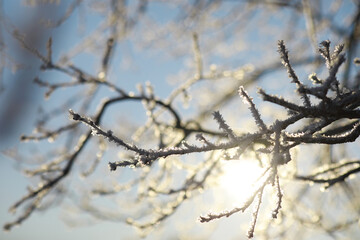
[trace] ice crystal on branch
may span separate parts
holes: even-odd
[[[254,143],[262,143],[266,147],[258,150],[264,154],[268,154],[271,160],[265,169],[254,190],[242,207],[237,207],[229,211],[225,211],[217,214],[213,213],[200,217],[200,222],[207,222],[224,217],[228,217],[237,212],[244,211],[258,199],[254,209],[252,222],[248,231],[248,237],[252,238],[254,234],[264,189],[267,185],[271,185],[275,190],[277,199],[276,206],[272,212],[272,217],[276,219],[281,208],[283,195],[279,181],[278,166],[286,164],[291,161],[290,149],[302,144],[316,143],[329,144],[336,144],[349,142],[357,139],[360,133],[359,121],[352,123],[352,128],[345,131],[338,131],[334,129],[335,133],[329,135],[329,130],[323,134],[321,130],[328,126],[334,121],[345,118],[349,119],[360,118],[360,113],[357,109],[360,104],[359,98],[360,94],[356,89],[352,94],[345,93],[344,89],[340,88],[336,76],[338,70],[345,59],[341,52],[343,48],[341,44],[336,47],[333,54],[330,53],[330,41],[324,41],[319,51],[323,56],[329,69],[329,76],[324,80],[319,80],[315,73],[310,76],[316,87],[309,87],[300,82],[290,62],[287,50],[283,41],[279,41],[278,50],[281,59],[288,72],[290,79],[297,85],[297,92],[304,101],[303,105],[292,103],[281,97],[270,95],[260,88],[259,93],[265,100],[281,106],[288,110],[290,114],[286,120],[277,120],[269,127],[264,123],[252,99],[247,93],[243,87],[239,87],[239,93],[245,103],[249,105],[249,109],[259,129],[258,133],[249,133],[237,136],[218,111],[213,112],[213,116],[222,131],[227,135],[227,142],[218,144],[212,143],[204,137],[202,133],[197,133],[196,138],[204,144],[203,146],[192,145],[183,140],[179,146],[156,149],[144,149],[132,144],[127,143],[113,134],[111,130],[104,130],[93,121],[74,112],[69,110],[73,120],[82,122],[90,127],[92,131],[108,140],[136,154],[134,161],[125,160],[118,162],[109,162],[110,171],[115,171],[118,167],[151,165],[154,161],[174,155],[182,155],[191,153],[238,148],[244,151]],[[297,176],[297,179],[311,180],[316,183],[327,183],[327,187],[345,179],[351,174],[359,170],[356,168],[336,178],[331,178],[327,180],[301,176]],[[147,84],[147,95],[142,94],[139,99],[153,102],[152,110],[157,104],[166,105],[159,101],[155,101],[154,90]],[[292,125],[305,118],[318,120],[293,132],[286,130]],[[312,95],[320,101],[316,104],[312,104],[308,95]],[[329,98],[326,93],[334,91],[335,97]]]
[[[46,36],[40,43],[32,44],[39,35],[21,34],[10,25],[5,28],[23,48],[40,60],[41,76],[34,78],[35,85],[44,89],[45,98],[54,102],[54,109],[39,110],[35,132],[21,136],[22,142],[48,140],[51,150],[40,147],[41,157],[30,156],[36,163],[23,171],[36,182],[10,209],[17,212],[16,219],[3,227],[7,230],[22,223],[36,211],[50,207],[68,196],[76,200],[76,208],[97,219],[123,222],[134,227],[145,235],[183,209],[183,202],[197,201],[195,196],[213,188],[221,174],[229,174],[223,169],[225,160],[230,164],[248,158],[255,160],[262,169],[256,181],[231,181],[236,192],[243,183],[252,185],[244,202],[236,202],[236,207],[221,206],[218,213],[191,206],[203,223],[228,217],[240,212],[253,211],[246,236],[250,238],[258,234],[270,234],[267,238],[272,238],[271,221],[277,221],[278,236],[287,236],[289,222],[315,227],[334,236],[333,232],[353,225],[354,220],[340,222],[334,227],[329,227],[318,219],[327,219],[310,206],[307,211],[314,210],[315,214],[296,214],[302,206],[303,198],[310,188],[307,183],[318,184],[324,189],[344,189],[353,208],[357,209],[356,201],[358,197],[351,187],[353,176],[360,172],[358,159],[349,159],[347,146],[356,141],[360,133],[360,111],[359,72],[350,71],[353,62],[359,64],[359,59],[355,58],[360,14],[352,15],[351,28],[344,28],[336,21],[328,21],[334,13],[323,14],[308,1],[241,1],[245,5],[238,5],[226,14],[218,14],[224,1],[171,1],[185,17],[183,24],[166,22],[161,29],[156,29],[146,13],[153,1],[137,0],[128,4],[123,1],[101,1],[105,20],[92,35],[61,59],[57,59],[59,38]],[[305,41],[294,41],[294,46],[288,48],[283,40],[278,41],[277,48],[270,40],[272,54],[259,54],[252,49],[263,49],[263,43],[251,42],[249,54],[237,55],[239,42],[231,40],[243,39],[242,29],[252,29],[260,32],[258,27],[244,27],[244,19],[251,15],[243,14],[243,9],[252,10],[256,16],[263,5],[272,5],[274,12],[284,7],[304,17],[312,46],[317,47],[316,36],[322,35],[323,27],[331,25],[332,32],[338,33],[345,43],[333,47],[328,39],[320,43],[315,57],[306,49],[299,48]],[[158,82],[144,82],[148,79],[137,79],[137,93],[129,92],[125,75],[118,71],[119,63],[111,64],[119,57],[126,62],[126,52],[116,52],[122,41],[132,47],[141,42],[152,49],[158,48],[172,56],[192,56],[192,62],[186,61],[186,68],[173,78],[177,87],[170,92],[159,90]],[[285,80],[296,87],[294,96],[289,97],[281,90],[259,89],[258,93],[262,100],[257,102],[252,93],[257,84],[264,86],[281,82],[274,73],[281,69]],[[74,56],[93,47],[98,65],[94,69],[86,64],[80,64]],[[73,1],[62,18],[52,25],[60,26],[79,5],[84,6],[87,1]],[[145,119],[130,118],[129,108],[123,107],[129,102],[140,105],[131,110],[141,110]],[[93,200],[99,196],[106,196],[113,204],[104,211]],[[69,185],[66,179],[71,178],[71,184],[77,171],[86,186],[74,191],[80,185]],[[61,90],[80,90],[71,98],[53,98]],[[315,144],[326,150],[310,152],[304,162],[302,149]],[[220,58],[213,58],[216,54],[240,56],[239,62],[232,60],[221,62]],[[288,115],[268,111],[264,105],[281,107]],[[237,106],[242,100],[249,110],[239,113]],[[257,129],[247,130],[245,120],[255,122]],[[292,191],[294,181],[305,182],[302,186]],[[96,171],[100,166],[112,173],[105,177],[101,171]],[[62,78],[54,79],[48,72],[60,74]],[[310,166],[308,172],[302,172],[302,165]],[[260,217],[262,212],[273,217],[266,219]],[[212,32],[214,26],[218,26],[219,34]],[[306,219],[302,216],[313,215],[314,220]],[[176,39],[176,46],[172,43],[168,45],[170,39]],[[315,204],[320,198],[309,199]],[[310,67],[311,72],[299,72]],[[160,67],[155,70],[159,73],[165,69]],[[272,202],[263,205],[271,197]],[[305,35],[295,31],[297,36]],[[200,109],[188,114],[192,109]],[[99,177],[94,182],[92,176]],[[141,24],[145,19],[146,27]]]

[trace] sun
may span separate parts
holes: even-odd
[[[230,197],[237,201],[242,202],[246,200],[253,191],[253,185],[256,181],[261,175],[263,173],[264,169],[259,166],[256,161],[252,160],[245,159],[241,159],[236,161],[232,160],[224,163],[224,171],[223,175],[219,178],[220,187],[224,189],[228,193]]]

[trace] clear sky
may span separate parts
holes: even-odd
[[[83,226],[71,228],[62,221],[63,215],[67,213],[61,208],[52,208],[46,211],[35,213],[19,227],[15,227],[11,232],[0,231],[0,239],[16,240],[21,239],[35,239],[40,240],[51,239],[55,240],[68,239],[86,239],[90,240],[107,239],[137,239],[136,230],[122,223],[91,221]],[[124,81],[123,88],[129,91],[136,91],[135,84],[150,81],[160,97],[166,97],[171,88],[170,84],[166,80],[167,76],[176,74],[185,63],[185,57],[172,58],[169,54],[158,55],[159,53],[150,49],[138,49],[130,42],[124,42],[119,47],[119,56],[115,56],[114,62],[123,60],[123,52],[132,66],[127,66],[126,60],[122,65],[117,63],[111,73],[113,76],[120,73],[120,81]],[[0,219],[1,225],[15,218],[8,211],[9,207],[24,194],[29,183],[28,179],[19,171],[16,162],[3,154],[0,163],[0,174],[1,178],[0,185],[1,196],[0,201]],[[45,90],[35,89],[31,86],[33,94],[21,100],[31,102],[24,111],[19,125],[6,140],[1,142],[1,149],[28,149],[27,143],[19,143],[20,134],[30,134],[36,121],[37,109],[41,106],[46,109],[52,103],[59,101],[64,97],[63,93],[55,93],[50,100],[42,101]],[[52,36],[54,49],[53,55],[56,60],[62,52],[70,49],[80,40],[82,35],[77,27],[79,14],[75,12],[73,17],[69,19],[56,31],[46,30],[45,34]],[[27,1],[3,1],[3,11],[16,27],[20,29],[26,27],[26,22],[33,21],[33,17],[41,20],[42,16],[34,16],[34,8],[23,3]],[[10,89],[17,85],[12,81],[31,81],[39,72],[30,70],[37,69],[41,63],[35,58],[30,57],[33,62],[26,62],[25,69],[14,72],[7,68],[4,74],[4,85],[6,90],[1,96],[3,106],[8,103]],[[164,7],[160,4],[154,4],[149,7],[150,14],[158,21],[165,21],[172,16],[171,12],[178,10]],[[74,62],[91,73],[96,74],[97,69],[87,66],[95,66],[97,58],[90,54],[85,53],[75,58]],[[218,222],[204,226],[196,222],[199,212],[191,212],[192,206],[188,204],[186,212],[193,215],[186,218],[199,225],[201,229],[217,226]],[[85,32],[91,32],[98,23],[98,17],[86,16]],[[8,31],[3,31],[4,42],[9,43],[8,52],[12,51],[18,47]],[[55,73],[45,73],[44,79],[52,79],[52,81],[62,81],[63,76]],[[19,71],[24,71],[33,75],[27,75],[26,79],[18,79]],[[132,108],[135,106],[130,106],[125,110],[132,115],[138,113]],[[162,231],[154,235],[150,235],[148,239],[157,239],[161,237]],[[230,226],[225,221],[219,225],[226,229],[230,230]],[[136,121],[144,120],[144,115],[137,114]],[[61,5],[56,7],[66,6],[70,1],[62,1]],[[38,46],[41,52],[45,51],[44,46]],[[69,95],[74,93],[68,88]],[[107,169],[106,164],[100,167]],[[190,38],[189,44],[190,48],[192,43]],[[14,60],[19,60],[17,55]],[[217,235],[213,235],[215,240]]]
[[[16,97],[21,101],[13,106],[21,108],[15,129],[11,128],[6,138],[0,138],[0,150],[5,151],[0,157],[0,224],[13,220],[14,216],[8,212],[8,208],[26,192],[26,188],[31,182],[18,170],[19,166],[15,161],[6,155],[11,153],[10,149],[17,149],[26,154],[37,150],[34,144],[22,143],[18,141],[21,134],[31,134],[40,107],[47,110],[70,95],[74,94],[77,90],[70,89],[54,93],[49,100],[42,99],[45,91],[29,84],[35,76],[41,75],[43,79],[50,79],[55,82],[62,82],[65,76],[57,73],[41,73],[38,69],[41,63],[18,50],[18,42],[13,40],[9,29],[2,29],[1,36],[7,47],[7,54],[26,66],[15,72],[9,67],[3,72],[3,84],[5,89],[0,96],[0,111],[4,110],[12,97],[13,89],[19,86],[28,87],[30,93]],[[158,96],[165,98],[183,76],[187,77],[192,67],[192,43],[191,38],[179,35],[179,45],[166,45],[165,50],[141,45],[143,39],[125,40],[118,47],[109,76],[125,90],[135,92],[137,83],[151,82]],[[51,240],[64,239],[115,239],[137,239],[136,231],[125,224],[116,222],[90,220],[79,227],[69,227],[62,219],[66,218],[68,204],[64,206],[52,208],[42,212],[36,212],[20,226],[7,233],[0,231],[0,239],[14,240],[23,239]],[[251,27],[245,31],[248,35],[240,37],[235,26],[229,25],[223,37],[224,43],[212,48],[211,35],[220,36],[219,32],[211,33],[199,42],[204,44],[204,63],[208,68],[211,63],[235,68],[246,63],[256,64],[277,59],[276,47],[277,33],[288,25],[282,21],[282,16],[273,15],[263,29],[267,38],[263,40],[263,33]],[[166,227],[150,235],[147,239],[160,239],[163,233],[169,234],[189,231],[186,235],[190,240],[211,229],[215,229],[212,235],[206,239],[229,239],[233,237],[243,236],[250,221],[250,213],[237,214],[230,218],[203,225],[196,221],[197,217],[218,204],[233,207],[233,196],[220,186],[213,191],[206,191],[204,195],[196,198],[195,202],[201,206],[196,212],[193,208],[192,203],[186,202],[177,216],[168,220]],[[101,14],[86,14],[77,9],[69,19],[56,30],[44,29],[45,38],[52,36],[54,49],[53,58],[58,60],[63,52],[69,51],[100,23]],[[2,0],[3,11],[18,30],[26,30],[26,23],[35,19],[45,19],[50,16],[57,20],[72,1],[60,1],[60,5],[55,4],[48,6],[48,12],[41,12],[45,16],[37,16],[33,7],[25,4],[33,1],[12,1]],[[179,14],[179,10],[170,4],[152,3],[147,10],[153,21],[165,24]],[[70,61],[92,74],[97,75],[99,56],[97,51],[81,53]],[[119,114],[120,118],[130,116],[134,122],[144,122],[145,116],[137,105],[130,104],[122,109],[123,114]],[[260,84],[273,90],[287,81],[285,70],[281,73],[277,72],[272,77],[282,76],[286,81],[277,83],[269,82],[267,76]],[[344,19],[352,6],[347,0],[337,18]],[[195,230],[181,229],[177,225],[178,221],[185,221],[196,226]],[[151,32],[139,25],[140,30],[150,34],[136,37],[151,37]],[[256,46],[244,46],[242,42],[261,42]],[[319,34],[319,39],[326,39],[330,36],[324,31]],[[108,174],[107,165],[100,165],[101,173]],[[38,46],[40,52],[45,53],[45,42]],[[224,5],[224,11],[232,7],[232,0]],[[302,18],[298,24],[301,28],[307,24]],[[21,62],[22,57],[29,57],[30,61]],[[298,46],[294,35],[294,42],[288,45]],[[264,14],[260,8],[256,13],[260,15]],[[44,148],[54,143],[43,143]],[[284,11],[284,16],[289,16],[290,12]],[[195,108],[189,107],[186,111],[190,112]],[[259,56],[265,56],[270,58],[259,59]],[[85,25],[78,24],[85,19]],[[234,111],[228,109],[228,116]],[[260,45],[266,42],[268,47]],[[257,25],[266,24],[258,21]],[[304,72],[299,75],[307,77]],[[166,38],[174,38],[165,34]],[[81,180],[75,178],[74,182]]]

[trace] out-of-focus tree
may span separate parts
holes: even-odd
[[[41,16],[25,32],[18,29],[12,16],[2,9],[2,33],[38,59],[41,72],[33,79],[21,76],[26,84],[33,80],[34,85],[45,90],[45,100],[41,105],[33,134],[25,133],[20,140],[37,149],[20,148],[3,152],[17,160],[32,183],[25,194],[9,209],[17,212],[15,219],[3,226],[7,230],[25,221],[36,211],[59,205],[69,205],[69,199],[73,200],[67,221],[73,224],[80,221],[71,211],[78,211],[92,218],[126,223],[146,234],[167,224],[169,218],[176,218],[186,201],[200,209],[199,198],[216,187],[222,176],[229,173],[223,167],[252,159],[261,169],[257,181],[242,180],[251,186],[244,203],[234,202],[235,207],[228,206],[215,212],[199,212],[199,222],[207,222],[243,212],[254,206],[247,233],[250,239],[255,233],[259,238],[272,239],[306,238],[313,234],[325,234],[334,238],[359,234],[358,226],[360,206],[356,175],[360,170],[360,164],[357,139],[360,133],[360,101],[357,47],[359,40],[360,4],[356,1],[263,0],[251,1],[196,0],[192,1],[155,1],[149,0],[127,1],[23,1]],[[145,83],[144,79],[128,80],[121,75],[124,68],[138,65],[141,60],[131,56],[130,49],[152,52],[154,59],[163,56],[177,61],[177,73],[166,68],[152,69],[154,76],[167,74],[169,79]],[[63,28],[77,17],[80,36],[70,48],[63,48],[60,43],[68,38]],[[15,97],[7,105],[0,118],[1,129],[9,127],[9,119],[19,119],[13,104],[19,98]],[[7,41],[3,40],[1,46],[2,56],[11,56]],[[40,46],[34,37],[47,39],[47,43]],[[60,9],[49,17],[45,10]],[[16,86],[16,95],[23,95],[21,86]],[[2,60],[2,69],[12,64]],[[2,80],[1,87],[7,91],[6,81]],[[108,164],[110,172],[100,171]],[[44,29],[37,35],[32,29]],[[222,199],[214,193],[213,200]]]

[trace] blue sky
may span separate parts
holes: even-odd
[[[0,232],[0,239],[39,239],[96,239],[102,238],[109,239],[126,239],[137,238],[134,229],[122,223],[103,222],[75,228],[69,228],[61,219],[63,209],[53,208],[43,212],[35,213],[19,227],[14,228],[10,233]],[[119,57],[115,56],[114,62],[121,61],[121,53],[123,52],[134,59],[133,65],[128,69],[111,69],[113,75],[120,73],[119,82],[124,81],[127,85],[121,84],[123,88],[129,91],[136,91],[136,83],[152,82],[156,92],[160,97],[165,97],[171,89],[165,78],[171,74],[176,74],[179,70],[179,66],[183,65],[184,58],[173,58],[169,55],[162,55],[150,49],[146,50],[138,50],[129,42],[124,42],[118,47]],[[1,163],[0,175],[3,180],[0,184],[1,195],[6,197],[0,198],[0,221],[2,225],[15,217],[7,211],[9,207],[26,192],[26,188],[29,184],[28,180],[17,168],[17,164],[11,159],[3,155]],[[62,100],[65,94],[74,94],[73,90],[55,92],[49,100],[43,101],[44,89],[36,89],[34,94],[25,99],[31,102],[23,116],[27,121],[21,121],[20,128],[15,129],[9,140],[1,144],[1,149],[29,149],[28,144],[17,141],[22,133],[30,134],[36,120],[37,110],[40,105],[46,109],[51,104]],[[76,13],[57,31],[47,30],[46,34],[53,37],[53,58],[57,60],[62,52],[72,48],[74,44],[82,39],[77,26],[79,20]],[[4,1],[3,6],[4,11],[16,27],[20,28],[28,21],[32,21],[34,8],[22,5],[23,1]],[[92,74],[96,74],[97,69],[88,66],[95,66],[99,59],[92,54],[86,53],[80,55],[73,60],[77,65]],[[171,12],[177,9],[169,9],[155,3],[149,10],[157,21],[163,21],[172,16]],[[19,72],[11,72],[11,68],[5,70],[4,84],[7,89],[11,89],[14,80]],[[140,121],[146,117],[134,109],[138,108],[139,104],[129,105],[125,110],[127,115],[132,114],[137,114],[136,121]],[[64,75],[52,72],[41,74],[42,79],[49,79],[60,82],[64,80]],[[86,31],[91,32],[93,26],[97,25],[99,19],[95,16],[87,16]],[[9,45],[8,51],[18,47],[6,30],[4,35]],[[31,69],[37,69],[41,62],[33,58],[34,62],[25,64],[25,72]],[[1,96],[4,105],[9,97],[9,90]],[[39,46],[40,53],[45,53],[45,46]],[[31,81],[37,73],[22,81]],[[197,215],[192,217],[195,223]]]
[[[191,38],[184,36],[179,36],[179,45],[170,45],[163,51],[155,47],[141,48],[139,44],[126,40],[119,44],[113,60],[114,64],[109,75],[114,81],[127,91],[136,91],[136,84],[149,81],[153,84],[156,94],[160,97],[166,97],[175,85],[168,80],[182,74],[185,70],[184,76],[189,77],[192,46]],[[0,239],[67,239],[137,239],[136,232],[130,227],[121,223],[95,221],[91,224],[70,229],[62,220],[67,212],[60,208],[53,208],[43,212],[38,212],[33,215],[19,227],[14,228],[10,233],[0,232]],[[274,48],[266,48],[268,52],[256,51],[257,45],[245,46],[245,50],[226,51],[226,45],[236,45],[239,40],[236,26],[229,25],[225,45],[212,48],[211,44],[211,34],[205,38],[200,38],[200,43],[204,45],[204,61],[206,69],[215,62],[219,67],[226,66],[235,68],[249,62],[254,64],[264,62],[268,59],[259,59],[259,56],[269,56],[273,59],[277,59],[276,44],[278,37],[277,32],[264,34],[269,38],[263,39],[262,34],[256,29],[249,27],[247,36],[243,36],[243,41],[258,42],[262,48],[265,42],[272,44]],[[12,148],[23,150],[25,154],[36,149],[34,144],[19,143],[18,139],[22,133],[30,134],[37,117],[39,107],[46,109],[51,108],[69,95],[77,94],[78,88],[55,92],[49,100],[42,99],[45,90],[31,86],[32,94],[28,96],[24,96],[23,101],[28,101],[18,128],[14,129],[11,136],[5,141],[1,142],[0,150]],[[46,38],[52,36],[54,49],[53,58],[58,60],[62,53],[69,50],[100,23],[101,15],[89,14],[83,16],[76,11],[59,29],[44,31]],[[15,218],[8,211],[9,206],[23,195],[30,181],[17,169],[18,165],[11,159],[3,155],[0,162],[0,194],[5,197],[0,197],[0,224]],[[54,72],[41,73],[36,70],[41,63],[33,57],[34,62],[26,62],[26,69],[13,73],[10,68],[5,69],[3,81],[6,91],[0,95],[0,108],[7,104],[11,88],[17,84],[13,80],[22,73],[29,78],[22,81],[30,81],[37,75],[41,75],[41,79],[57,82],[68,80],[65,75]],[[234,216],[205,226],[197,225],[193,236],[196,236],[196,231],[200,232],[210,228],[217,228],[211,238],[218,239],[231,232],[234,236],[244,236],[241,232],[233,232],[240,224],[246,227],[249,222],[249,213]],[[34,8],[24,5],[24,1],[3,1],[3,11],[20,30],[33,18]],[[148,13],[154,21],[165,23],[179,14],[177,9],[165,4],[156,3],[149,6]],[[96,75],[98,71],[99,56],[92,52],[85,52],[72,59],[75,64],[89,72]],[[129,104],[119,110],[118,118],[127,117],[133,121],[141,123],[146,119],[140,104]],[[282,71],[270,76],[285,79],[275,84],[265,77],[259,84],[266,87],[284,86],[286,80],[286,72]],[[182,211],[188,221],[195,221],[200,211],[193,211],[191,203],[185,203]],[[9,47],[8,52],[10,56],[17,45],[7,31],[3,30],[2,34]],[[282,16],[272,16],[268,26],[273,25],[278,30],[282,28]],[[343,19],[350,10],[351,4],[346,3],[336,17]],[[169,229],[164,230],[177,232],[176,221],[182,217],[169,220]],[[71,1],[61,1],[61,5],[52,5],[50,9],[62,8],[64,10]],[[209,191],[204,196],[196,199],[201,204],[209,198],[215,192]],[[186,49],[186,54],[174,57],[171,52],[178,49]],[[83,30],[78,26],[82,16],[87,20]],[[162,233],[162,229],[148,237],[156,240]],[[224,195],[220,197],[221,201],[230,201],[222,190],[217,190]],[[325,31],[318,39],[326,39],[330,36]],[[223,9],[231,9],[232,5],[230,0]],[[45,42],[39,48],[40,52],[45,53]],[[190,115],[194,107],[182,110]],[[204,204],[201,214],[206,213],[206,207],[210,204]],[[107,166],[103,163],[101,171],[106,172]],[[67,120],[67,113],[58,121]],[[43,143],[44,149],[53,143]],[[97,101],[103,96],[104,92],[100,92]],[[305,27],[305,22],[301,20],[299,25]],[[113,119],[104,124],[110,124],[117,119]],[[303,72],[299,74],[305,78],[307,74]],[[80,181],[75,176],[71,181]],[[285,12],[284,16],[288,16],[292,12]],[[22,56],[14,55],[15,60]],[[49,10],[49,14],[58,12]],[[264,10],[258,10],[260,16]],[[227,113],[233,113],[231,108]],[[33,75],[26,75],[29,71]],[[256,88],[249,90],[255,92]]]

